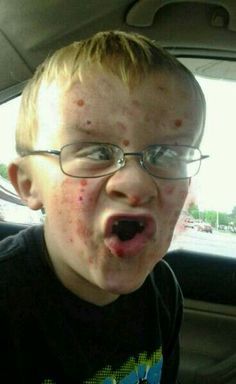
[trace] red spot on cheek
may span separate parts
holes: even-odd
[[[183,191],[185,190],[179,192],[179,196],[181,199],[186,198],[187,194],[187,191]]]
[[[169,195],[173,194],[174,190],[175,190],[175,186],[173,185],[167,185],[164,190],[165,193]]]
[[[83,99],[78,99],[80,100],[77,100],[76,104],[80,107],[84,106],[85,103]]]
[[[176,119],[174,123],[176,128],[178,128],[182,126],[182,120],[180,119]]]
[[[129,140],[123,140],[123,144],[124,146],[128,146],[130,144]]]
[[[82,186],[86,186],[88,183],[89,182],[85,179],[81,179],[83,180],[80,180],[80,185]]]
[[[79,202],[83,201],[83,197],[82,194],[83,194],[85,190],[84,188],[88,183],[89,182],[85,179],[81,179],[79,183],[82,188],[81,188],[79,192],[81,193],[78,195],[78,200],[77,198],[78,202]]]

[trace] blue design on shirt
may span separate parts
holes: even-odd
[[[142,381],[140,380],[145,380],[146,383],[151,384],[160,384],[161,374],[163,362],[163,361],[162,357],[158,362],[151,366],[147,364],[141,364],[136,367],[136,369],[129,374],[118,382],[115,379],[111,378],[107,378],[101,383],[104,384],[137,384]]]

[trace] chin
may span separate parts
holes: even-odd
[[[135,291],[140,288],[143,284],[146,278],[147,277],[135,281],[130,279],[130,281],[121,282],[117,282],[117,284],[114,280],[111,285],[110,283],[109,286],[107,286],[105,290],[112,294],[119,295],[123,295],[131,293]]]

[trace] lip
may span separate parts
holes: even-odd
[[[148,214],[124,214],[123,213],[109,216],[105,223],[104,240],[106,246],[110,251],[112,255],[117,256],[121,258],[134,256],[138,254],[143,251],[148,242],[152,240],[156,232],[156,223],[152,215]],[[132,239],[124,241],[120,240],[117,235],[112,233],[112,229],[114,221],[125,220],[129,220],[142,221],[145,225],[144,229],[141,233],[137,233]]]

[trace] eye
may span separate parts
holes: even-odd
[[[158,148],[153,148],[149,150],[146,156],[146,159],[149,163],[150,164],[154,166],[159,166],[163,164],[165,165],[176,164],[176,162],[180,162],[185,160],[186,156],[186,155],[182,150],[182,154],[180,151],[173,147],[156,147]]]
[[[165,162],[173,158],[176,154],[168,148],[160,147],[156,147],[158,148],[154,148],[148,151],[146,155],[146,160],[152,165],[158,165],[165,161]]]
[[[113,159],[113,152],[111,148],[109,146],[105,145],[93,145],[80,149],[76,154],[76,158],[83,158],[90,159],[96,161],[109,161]]]

